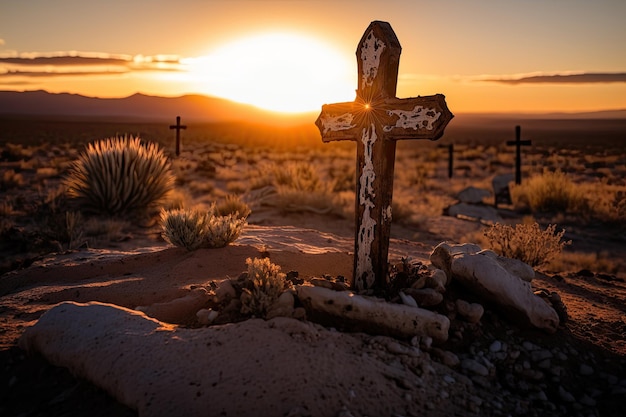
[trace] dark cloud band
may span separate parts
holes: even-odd
[[[599,83],[615,83],[626,82],[626,73],[581,73],[577,74],[565,74],[543,75],[539,75],[516,78],[490,78],[482,79],[481,81],[502,83],[515,85],[520,84],[531,84],[548,83],[563,84],[567,83],[572,84]]]

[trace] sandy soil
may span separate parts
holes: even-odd
[[[459,298],[474,302],[482,302],[452,283],[439,310],[451,318],[450,338],[444,345],[431,347],[366,333],[345,333],[314,322],[315,339],[301,338],[291,325],[254,320],[228,325],[228,332],[220,332],[222,345],[236,345],[242,333],[275,334],[281,344],[245,345],[252,351],[275,348],[284,365],[273,370],[271,389],[264,393],[266,402],[277,404],[275,415],[302,416],[450,416],[454,415],[515,416],[621,416],[626,388],[626,276],[623,268],[614,274],[591,269],[536,275],[533,287],[559,293],[570,316],[554,335],[518,326],[487,304],[480,324],[466,323],[445,306]],[[130,416],[142,414],[120,403],[90,381],[85,380],[35,354],[28,354],[17,347],[18,338],[48,310],[61,301],[112,303],[129,309],[172,300],[189,293],[191,287],[238,276],[245,268],[245,258],[267,256],[285,272],[294,270],[304,279],[325,275],[351,277],[354,221],[337,215],[321,215],[308,212],[279,212],[275,206],[255,206],[244,235],[231,246],[221,249],[190,252],[166,245],[155,227],[127,229],[106,245],[41,255],[36,250],[16,262],[3,255],[21,250],[10,245],[38,243],[39,235],[25,235],[0,245],[3,270],[16,269],[0,275],[0,416]],[[468,152],[467,161],[456,166],[464,177],[453,181],[439,180],[415,193],[409,184],[393,197],[410,205],[436,194],[417,209],[431,211],[421,219],[393,226],[390,261],[406,256],[426,264],[433,247],[442,241],[464,242],[468,236],[480,235],[484,224],[439,215],[439,204],[450,203],[452,190],[478,182],[485,187],[488,166],[501,166]],[[573,225],[567,235],[578,251],[602,251],[615,263],[626,259],[626,244],[616,231],[601,227],[593,229]],[[208,181],[199,164],[203,154],[190,149],[178,164],[194,197],[204,204],[215,197],[205,185]],[[233,380],[230,397],[220,399],[226,409],[210,415],[242,415],[241,409],[254,413],[256,402],[239,391],[240,381]],[[217,151],[203,151],[225,165],[221,169],[237,179],[237,161],[249,158],[236,149],[218,147]],[[21,169],[26,183],[40,179],[42,172],[20,161],[4,164],[3,169]],[[42,194],[34,185],[29,189],[12,189],[6,193],[14,203]],[[35,151],[36,163],[45,166],[49,153],[65,155],[65,162],[75,156],[75,150]],[[612,162],[602,165],[622,182],[625,165],[614,156]],[[264,367],[249,365],[247,380],[263,380]],[[224,370],[236,369],[233,362],[241,359],[224,351]],[[399,179],[416,182],[410,169],[397,168]],[[224,191],[235,182],[215,177],[213,186]],[[505,209],[500,214],[510,222],[522,221],[522,216]],[[546,154],[539,152],[526,160],[546,159]],[[52,188],[59,175],[43,179]],[[301,381],[301,390],[291,390],[295,380]],[[445,163],[438,165],[438,175],[445,171]],[[352,154],[345,164],[354,164]],[[502,168],[510,173],[510,162]],[[315,408],[298,406],[315,403]]]
[[[619,415],[618,403],[626,384],[626,285],[622,278],[583,271],[578,274],[556,276],[538,275],[533,286],[560,293],[571,318],[553,335],[518,327],[489,307],[479,326],[453,319],[450,341],[434,350],[423,349],[418,357],[406,356],[395,344],[411,347],[410,342],[359,333],[337,337],[336,333],[319,326],[315,343],[287,338],[290,347],[304,353],[285,360],[285,372],[294,373],[307,380],[299,394],[303,397],[317,396],[314,403],[328,404],[315,410],[292,407],[289,415],[467,415],[569,415],[586,412],[590,415]],[[304,279],[325,274],[351,276],[351,230],[345,221],[308,215],[308,226],[344,232],[339,234],[292,226],[250,226],[235,244],[222,249],[188,252],[151,239],[126,242],[127,248],[73,251],[45,257],[26,269],[5,274],[0,281],[0,340],[2,365],[2,415],[136,415],[136,411],[123,406],[87,381],[72,377],[66,370],[52,366],[41,357],[27,355],[15,346],[22,331],[56,303],[67,300],[79,302],[100,301],[130,308],[171,300],[188,293],[190,286],[236,276],[245,269],[245,258],[267,255],[285,271],[296,270]],[[510,358],[497,363],[487,376],[477,376],[459,366],[445,367],[439,353],[443,351],[452,352],[460,358],[477,357],[487,353],[495,340],[509,345],[509,351],[521,350],[521,357],[532,357],[531,346],[566,356],[557,364],[556,358],[538,381],[515,374],[515,364],[534,370],[532,360],[512,362]],[[376,384],[377,402],[364,401],[365,408],[346,401],[340,387],[327,385],[330,379],[314,377],[324,371],[313,367],[317,361],[306,360],[306,354],[342,358],[339,364],[328,358],[328,366],[341,366],[353,372],[367,364],[372,384]],[[395,237],[392,242],[391,260],[405,254],[425,262],[432,245]],[[480,226],[446,217],[435,227],[453,230]],[[275,383],[266,395],[278,404],[287,388]],[[368,361],[355,367],[345,366],[345,357],[367,355]],[[447,296],[473,299],[461,289],[452,287]],[[231,400],[240,406],[242,402],[254,410],[254,401],[239,397]],[[262,330],[263,324],[242,326],[242,331]],[[234,329],[223,343],[231,343],[238,333]],[[354,383],[354,375],[344,374],[342,381]],[[391,365],[398,372],[392,376],[385,374]],[[592,374],[580,369],[584,365],[593,368]],[[290,380],[277,373],[273,380]],[[560,390],[572,394],[573,400]]]

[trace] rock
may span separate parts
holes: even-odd
[[[486,301],[494,303],[514,320],[551,332],[555,332],[559,324],[559,318],[557,313],[550,305],[534,294],[529,282],[523,280],[507,271],[500,263],[488,254],[472,253],[455,254],[451,252],[448,257],[451,261],[451,271],[453,278],[471,291],[482,297]]]
[[[406,295],[402,290],[399,294],[403,304],[417,308],[418,304],[416,300],[410,295]]]
[[[489,351],[493,353],[496,353],[501,351],[502,349],[502,344],[499,340],[495,340],[494,343],[493,341],[489,347]]]
[[[465,358],[460,362],[461,368],[465,369],[477,375],[484,376],[488,376],[489,372],[486,367],[475,360],[470,358]]]
[[[337,281],[321,278],[312,278],[310,281],[311,285],[317,286],[330,289],[337,291],[345,291],[350,290],[348,286],[345,282]]]
[[[471,186],[459,192],[456,198],[462,203],[474,204],[478,204],[482,203],[483,199],[491,196],[491,192],[488,190]]]
[[[490,250],[484,250],[477,253],[488,256],[494,259],[505,269],[511,274],[516,276],[525,281],[530,282],[534,279],[535,275],[534,269],[529,265],[517,259],[509,258],[497,255],[496,253]]]
[[[446,290],[446,286],[449,282],[449,279],[444,270],[439,269],[435,269],[431,276],[426,277],[425,287],[426,286],[433,289],[443,294]]]
[[[432,348],[430,352],[433,356],[437,358],[445,365],[451,368],[457,367],[460,363],[460,360],[457,355],[450,351],[437,348]]]
[[[484,314],[484,310],[483,306],[477,303],[468,303],[467,301],[460,299],[456,299],[456,308],[459,315],[464,318],[467,322],[472,323],[478,323]]]
[[[236,291],[232,284],[231,279],[224,279],[218,283],[215,292],[216,303],[220,303],[227,302],[231,299],[236,297]]]
[[[434,306],[440,304],[443,300],[443,295],[439,292],[434,289],[430,288],[417,289],[410,288],[403,290],[405,294],[411,297],[416,302],[416,306],[425,307],[429,307]]]
[[[580,375],[587,376],[593,375],[594,371],[594,369],[590,366],[584,363],[580,365],[579,372]]]
[[[364,361],[352,351],[333,350],[331,359],[314,336],[320,331],[316,325],[282,317],[268,321],[253,319],[227,325],[189,329],[160,322],[137,311],[102,303],[80,304],[66,301],[53,307],[40,318],[35,325],[27,328],[19,340],[19,347],[31,353],[39,353],[51,364],[68,368],[71,373],[96,385],[143,417],[174,416],[189,417],[223,415],[244,417],[263,416],[285,416],[296,404],[306,410],[306,415],[329,415],[327,406],[323,406],[318,395],[302,396],[303,377],[312,375],[334,388],[346,381],[345,374],[352,375],[355,381],[370,381],[374,384],[382,384],[387,380],[383,373],[394,369],[375,360]],[[350,388],[359,399],[371,394],[371,388],[354,383]],[[330,397],[335,404],[341,404],[344,393]],[[271,401],[280,394],[285,399],[297,398],[297,401]],[[338,339],[329,332],[324,330],[325,338]],[[372,415],[383,415],[383,409],[377,409]],[[356,407],[359,416],[364,414],[363,407]],[[312,370],[303,371],[299,367]]]
[[[153,304],[149,306],[140,306],[135,309],[157,320],[177,324],[184,324],[192,322],[196,319],[196,313],[207,305],[210,299],[208,292],[203,288],[195,288],[186,296],[166,302]]]
[[[299,284],[296,288],[298,298],[307,311],[308,319],[330,322],[334,325],[365,331],[369,333],[388,335],[397,337],[410,338],[416,335],[422,335],[431,337],[438,342],[443,342],[447,341],[450,322],[447,317],[424,309],[389,303],[379,300],[357,295],[348,291],[338,292],[325,288]]]
[[[294,309],[294,304],[295,298],[291,291],[285,291],[281,293],[276,302],[268,308],[265,319],[269,320],[275,317],[292,317]]]
[[[433,266],[444,271],[446,278],[446,286],[451,281],[451,263],[454,256],[465,253],[476,253],[481,251],[481,249],[478,245],[470,243],[460,244],[454,244],[447,242],[442,242],[434,248],[429,258]]]
[[[463,203],[458,203],[448,207],[447,212],[449,216],[456,217],[463,219],[479,221],[490,224],[502,221],[502,219],[495,208],[491,206],[481,205],[475,205]]]
[[[505,174],[503,175],[497,175],[493,177],[492,184],[493,190],[495,197],[495,206],[497,207],[498,203],[502,202],[503,203],[510,204],[512,203],[510,195],[509,185],[514,179],[513,174]]]
[[[212,323],[217,317],[219,314],[218,312],[211,309],[200,309],[196,314],[197,320],[198,318],[198,323],[202,325],[208,325]]]
[[[560,398],[565,402],[570,402],[570,403],[575,401],[575,397],[561,386],[559,386],[558,393]]]

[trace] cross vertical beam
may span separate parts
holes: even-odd
[[[353,289],[361,291],[379,291],[386,289],[388,270],[387,264],[392,211],[392,201],[396,140],[409,139],[426,139],[435,140],[443,135],[444,129],[453,116],[448,109],[443,95],[399,99],[395,97],[401,46],[391,26],[387,22],[373,21],[366,30],[357,47],[358,86],[356,99],[352,102],[324,105],[316,122],[324,142],[339,140],[352,140],[357,142],[357,153],[355,215],[355,239]]]
[[[521,140],[521,128],[518,124],[515,128],[515,134],[516,138],[515,141],[507,141],[507,145],[512,146],[516,146],[515,171],[515,183],[520,186],[521,182],[521,146],[529,146],[533,143],[529,140]]]
[[[179,156],[180,152],[180,132],[181,128],[183,130],[187,128],[186,124],[185,126],[180,124],[181,117],[177,115],[176,120],[176,125],[171,125],[170,124],[169,129],[176,129],[176,149],[175,147],[176,156]]]

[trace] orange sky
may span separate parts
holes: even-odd
[[[214,0],[210,1],[120,0],[86,2],[79,0],[1,2],[0,6],[0,90],[44,90],[104,97],[123,97],[137,92],[173,96],[191,93],[214,95],[285,111],[314,110],[326,102],[353,100],[356,83],[356,45],[371,20],[390,21],[403,47],[397,93],[399,97],[444,93],[452,112],[526,112],[585,111],[626,108],[626,24],[626,2],[619,0],[582,1],[576,0],[476,1],[322,0]]]

